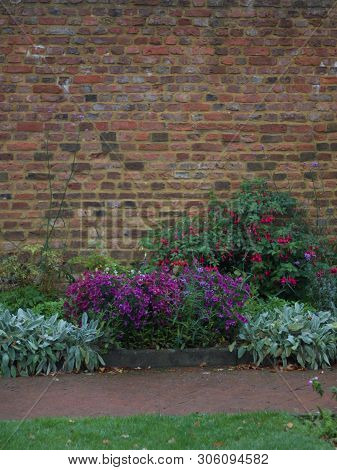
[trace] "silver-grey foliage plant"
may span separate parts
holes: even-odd
[[[335,314],[331,312],[311,312],[302,304],[296,303],[292,305],[285,306],[281,309],[277,308],[248,319],[248,323],[240,326],[240,330],[235,342],[231,345],[230,350],[238,345],[238,356],[242,357],[245,353],[251,353],[256,364],[260,364],[268,358],[274,363],[281,361],[284,367],[290,362],[298,362],[301,366],[316,369],[323,367],[329,367],[337,358],[337,319]]]
[[[104,365],[103,360],[93,346],[100,335],[97,329],[97,321],[88,321],[87,315],[83,314],[81,327],[76,326],[54,315],[48,318],[38,316],[29,310],[25,311],[21,309],[14,315],[0,305],[0,369],[1,375],[9,377],[33,375],[38,374],[49,374],[61,370],[68,372],[77,371],[83,367],[89,370],[93,370],[101,364]]]

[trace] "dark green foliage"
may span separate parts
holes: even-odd
[[[35,286],[29,285],[30,286],[20,287],[0,292],[0,303],[5,307],[12,312],[16,312],[19,308],[26,309],[32,309],[37,306],[37,305],[48,301],[48,297],[41,293]]]
[[[305,288],[311,273],[307,265],[312,265],[316,271],[329,268],[329,257],[325,249],[325,239],[318,237],[310,226],[305,223],[304,215],[296,201],[289,193],[270,188],[265,180],[245,181],[232,200],[221,202],[214,198],[210,200],[206,211],[195,218],[184,217],[176,221],[172,227],[164,227],[151,231],[142,243],[144,247],[151,250],[151,262],[155,265],[166,265],[175,270],[196,260],[206,266],[215,266],[222,272],[239,271],[247,276],[251,284],[263,296],[274,294],[296,299],[303,298]]]

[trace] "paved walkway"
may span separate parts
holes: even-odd
[[[181,369],[125,371],[121,373],[87,374],[61,374],[56,377],[33,377],[10,379],[0,378],[0,419],[21,419],[25,417],[56,416],[91,416],[108,415],[117,416],[148,413],[175,414],[179,415],[195,412],[232,412],[263,410],[288,410],[292,412],[304,413],[305,409],[314,410],[317,405],[330,408],[337,412],[337,403],[331,400],[327,395],[321,400],[307,384],[309,378],[318,375],[322,383],[328,386],[337,385],[337,368],[323,373],[308,371],[297,371],[276,373],[269,370],[244,370],[193,368],[179,368]]]

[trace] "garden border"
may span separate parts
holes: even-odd
[[[204,366],[234,366],[246,363],[253,363],[252,355],[246,354],[239,359],[235,349],[232,353],[226,348],[214,348],[201,348],[175,349],[163,349],[159,350],[149,349],[137,350],[117,349],[111,350],[103,356],[106,366],[111,367],[148,368],[192,367],[203,365]]]

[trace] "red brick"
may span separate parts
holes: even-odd
[[[18,122],[17,126],[17,130],[19,131],[30,132],[42,132],[44,127],[44,124],[41,122]]]
[[[95,125],[98,130],[105,131],[109,129],[109,123],[107,122],[96,122]]]
[[[33,85],[33,92],[36,93],[40,93],[57,94],[62,93],[63,90],[62,90],[60,86],[52,84],[35,84],[37,85]]]
[[[29,151],[36,150],[38,147],[37,143],[31,142],[10,142],[8,143],[7,144],[7,149],[11,151]]]
[[[315,57],[301,56],[296,58],[295,63],[299,65],[310,66],[319,66],[321,62],[322,59],[319,57]]]
[[[270,65],[268,66],[276,65],[276,59],[272,57],[254,56],[249,58],[249,64],[252,65],[259,65],[257,66],[264,65]]]
[[[126,46],[125,52],[128,54],[139,54],[140,52],[140,48],[137,46],[128,46],[127,48]]]
[[[143,55],[168,55],[169,51],[168,47],[164,46],[147,46],[143,48]]]
[[[52,17],[40,16],[39,19],[39,24],[46,25],[65,25],[67,21],[67,18],[59,17]]]
[[[9,36],[8,39],[8,44],[11,45],[33,45],[34,43],[34,42],[31,36],[24,34],[22,34],[18,36]]]
[[[197,55],[214,55],[215,53],[215,49],[212,47],[195,47],[197,48],[192,48],[191,51],[192,56]]]
[[[236,142],[240,141],[240,134],[239,132],[236,134],[223,134],[222,136],[222,140],[225,142]]]
[[[270,55],[270,49],[267,47],[261,47],[255,46],[257,47],[248,47],[245,49],[244,50],[245,55],[250,56],[266,56]]]
[[[87,16],[83,17],[83,24],[88,26],[93,25],[97,25],[99,22],[99,17],[96,17],[92,15],[91,16]]]
[[[301,84],[297,84],[295,85],[290,85],[286,87],[286,90],[291,93],[311,93],[313,90],[311,85]]]
[[[137,128],[137,122],[135,121],[130,121],[132,120],[128,121],[110,121],[110,129],[113,130],[133,130]]]
[[[333,84],[337,84],[337,77],[333,77],[332,76],[328,77],[320,77],[320,80],[321,84],[328,84],[326,85]]]
[[[33,66],[29,65],[9,65],[3,67],[3,71],[6,73],[14,73],[12,74],[21,73],[32,73],[33,71]]]
[[[220,144],[211,143],[207,142],[208,143],[198,143],[192,144],[192,150],[195,151],[199,151],[216,152],[220,152],[223,150],[223,146]]]
[[[74,78],[74,83],[77,84],[89,84],[100,83],[104,82],[104,76],[100,75],[91,75],[87,74],[89,75],[76,75]]]
[[[211,16],[211,10],[207,9],[197,8],[195,9],[193,9],[185,10],[185,15],[188,17],[207,17]]]
[[[260,131],[263,133],[272,133],[270,134],[277,133],[283,133],[287,131],[287,125],[283,124],[265,124],[260,126]]]

